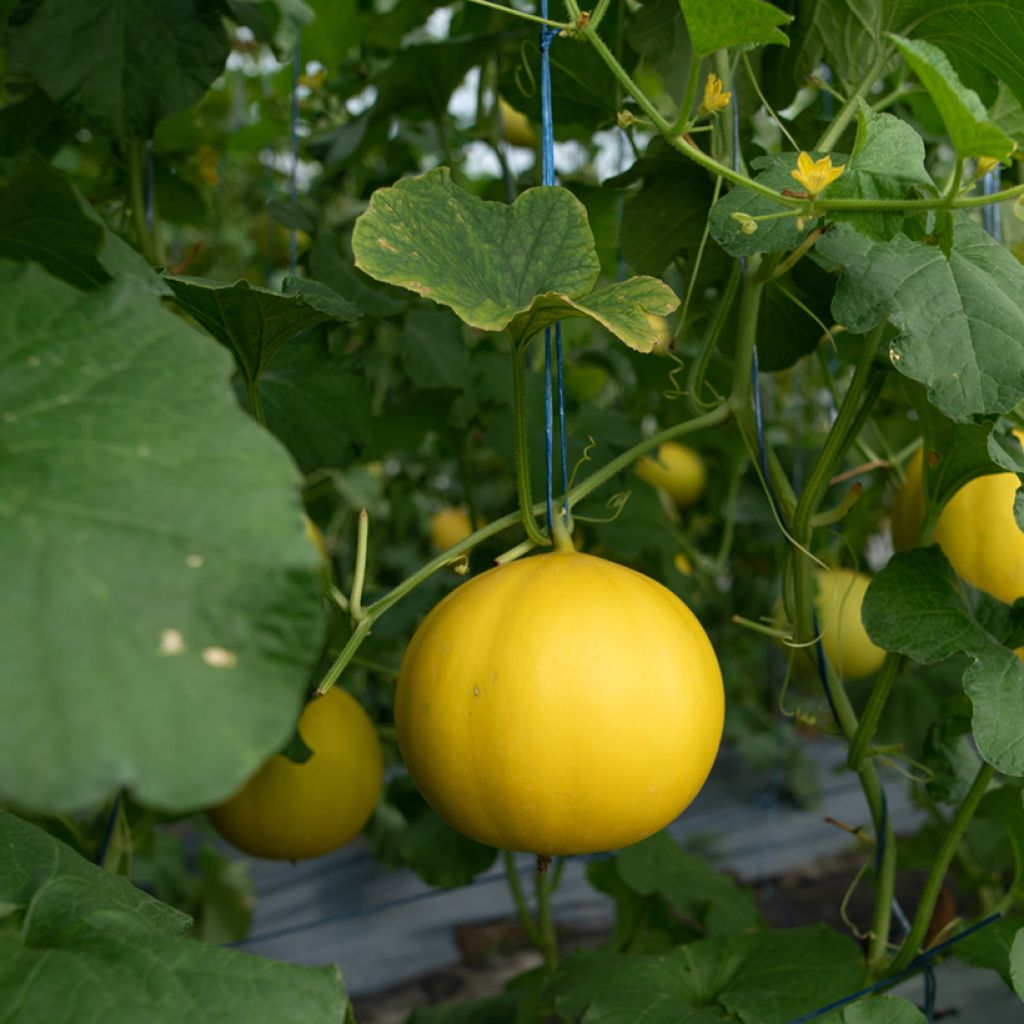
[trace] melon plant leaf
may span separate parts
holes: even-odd
[[[584,1013],[583,1024],[632,1024],[640,1019],[651,1024],[716,1024],[739,1020],[746,1024],[788,1024],[791,1020],[857,988],[860,981],[860,958],[853,941],[821,925],[780,931],[759,931],[707,938],[678,947],[665,954],[581,953],[570,958],[559,972],[554,989],[558,1011],[574,1015]]]
[[[1024,775],[1024,664],[1012,651],[1024,638],[1024,601],[1011,608],[968,586],[956,576],[940,548],[935,545],[897,555],[873,579],[863,600],[862,619],[871,641],[888,651],[896,651],[924,664],[933,664],[962,651],[972,659],[963,677],[965,691],[972,701],[972,731],[981,756],[1000,771],[1013,776]]]
[[[929,93],[941,116],[957,153],[960,158],[986,156],[1003,159],[1015,148],[1012,139],[990,120],[984,106],[976,93],[965,87],[946,56],[940,48],[929,42],[892,35],[892,39],[908,64]]]
[[[1024,486],[1016,492],[1014,502],[1014,514],[1016,522],[1019,528],[1024,532]]]
[[[599,265],[584,206],[566,189],[545,187],[526,189],[511,205],[481,200],[455,185],[445,167],[374,192],[367,210],[356,222],[352,240],[357,266],[375,279],[403,287],[449,307],[468,325],[489,331],[502,331],[517,314],[528,311],[536,295],[548,292],[562,292],[569,300],[588,295],[596,281]]]
[[[845,268],[832,305],[834,319],[854,334],[863,334],[886,318],[901,331],[890,343],[890,359],[897,370],[927,387],[929,400],[954,422],[969,422],[974,416],[1009,412],[1024,396],[1024,269],[1014,256],[965,215],[955,223],[955,245],[948,261],[938,247],[914,241],[901,234],[885,242],[866,238],[848,225],[838,225],[819,240],[815,248],[825,259]]]
[[[679,0],[685,19],[694,51],[698,56],[706,56],[717,50],[735,46],[776,43],[788,46],[789,38],[780,28],[793,20],[791,16],[765,0]]]
[[[704,861],[684,851],[666,831],[661,831],[643,842],[620,851],[613,861],[619,876],[626,885],[641,895],[657,894],[667,899],[677,912],[700,922],[709,935],[743,931],[761,922],[751,893],[715,870]]]
[[[174,295],[175,302],[218,341],[234,353],[238,366],[248,382],[259,379],[279,349],[298,333],[328,321],[350,321],[361,315],[361,311],[324,284],[306,279],[288,278],[284,294],[240,280],[231,284],[200,278],[168,276],[166,280]]]
[[[926,1024],[926,1017],[914,1004],[904,999],[888,995],[881,995],[854,1003],[843,1010],[841,1018],[842,1024]]]
[[[353,455],[370,436],[372,423],[371,390],[360,361],[353,356],[332,352],[327,342],[315,331],[285,345],[260,377],[258,385],[266,426],[288,449],[303,473],[324,467],[344,468],[351,462]],[[248,409],[246,378],[238,372],[234,380],[238,402]]]
[[[203,0],[182,0],[170,5],[160,0],[43,0],[17,8],[7,31],[12,66],[33,76],[44,90],[70,114],[100,134],[116,138],[149,137],[161,118],[196,103],[224,68],[230,47],[220,8]]]
[[[514,342],[519,343],[559,320],[575,317],[586,317],[596,321],[634,350],[641,352],[651,352],[659,342],[659,331],[648,321],[648,315],[666,316],[678,307],[679,300],[670,287],[660,280],[650,277],[634,277],[593,292],[583,299],[573,300],[564,294],[550,293],[537,296],[528,312],[517,315],[507,327]]]
[[[375,279],[406,288],[450,308],[468,325],[487,331],[508,330],[517,344],[557,320],[578,315],[594,319],[638,351],[651,351],[657,342],[657,329],[647,322],[646,314],[665,315],[679,304],[669,286],[650,278],[633,278],[592,293],[599,271],[599,262],[584,206],[566,189],[547,187],[526,189],[511,205],[481,200],[455,185],[445,167],[374,192],[367,211],[356,222],[352,240],[357,266]]]
[[[741,224],[732,216],[737,213],[753,217],[776,215],[785,210],[782,205],[742,187],[735,187],[711,207],[708,223],[711,236],[730,256],[748,256],[760,253],[782,252],[797,247],[815,227],[813,223],[799,229],[796,215],[761,221],[753,234],[744,234]],[[756,181],[779,192],[800,187],[789,173],[796,167],[797,153],[787,153],[764,159],[764,169],[754,176]],[[836,164],[842,163],[844,159],[834,155]],[[760,162],[754,161],[755,169]]]
[[[862,101],[858,113],[858,129],[854,150],[843,173],[828,189],[828,199],[854,198],[886,200],[902,199],[915,190],[930,195],[936,191],[924,164],[925,150],[923,139],[908,123],[889,114],[875,113]],[[861,233],[873,238],[888,239],[898,232],[903,222],[902,212],[865,213],[856,211],[833,210],[829,215],[831,220],[852,222]]]
[[[0,930],[0,1017],[14,1024],[44,1021],[55,1024],[100,1020],[114,1024],[134,1024],[143,1006],[147,1023],[177,1023],[190,1008],[205,1022],[220,1024],[242,1020],[263,1024],[341,1023],[348,1013],[348,1000],[337,969],[288,966],[183,937],[191,919],[89,862],[40,829],[8,813],[0,811],[0,902],[13,905],[13,925]]]
[[[953,955],[967,964],[996,971],[1007,985],[1012,988],[1010,973],[1010,953],[1017,934],[1024,928],[1024,922],[1018,913],[993,922],[959,942],[952,949]]]
[[[335,238],[326,234],[317,236],[309,253],[308,266],[310,277],[325,284],[343,298],[359,308],[368,316],[381,317],[396,316],[405,310],[408,298],[396,289],[380,285],[369,278],[355,267],[351,258],[343,255]]]
[[[98,256],[106,231],[99,221],[84,212],[78,196],[67,178],[37,156],[25,161],[20,170],[0,187],[0,257],[38,262],[52,273],[81,288],[87,288],[110,281],[110,275],[104,268]]]
[[[224,799],[289,738],[322,640],[325,619],[319,591],[319,556],[303,534],[296,469],[276,442],[240,411],[228,387],[229,357],[128,281],[82,293],[31,265],[2,264],[0,274],[6,295],[0,328],[0,562],[19,585],[0,598],[0,633],[9,675],[0,732],[0,787],[3,797],[33,810],[61,813],[95,804],[123,785],[154,807],[186,811]]]

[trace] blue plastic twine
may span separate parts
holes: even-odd
[[[540,32],[541,68],[541,140],[542,186],[555,186],[554,153],[554,140],[550,62],[550,47],[559,30],[545,24]],[[552,331],[549,326],[545,331],[545,451],[547,520],[549,532],[553,529],[553,446],[553,431],[554,405],[552,385]],[[555,347],[555,370],[557,383],[562,481],[564,494],[563,516],[568,520],[567,494],[568,490],[567,445],[565,418],[563,350],[560,322],[554,327]],[[541,17],[548,18],[548,0],[541,0]]]

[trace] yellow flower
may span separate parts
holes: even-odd
[[[198,147],[195,154],[197,169],[200,178],[208,185],[217,186],[219,179],[218,171],[220,159],[220,154],[214,147],[203,144]]]
[[[707,77],[701,106],[698,112],[698,116],[712,115],[725,108],[729,105],[732,93],[723,91],[723,84],[716,74],[710,73]]]
[[[801,151],[798,156],[797,163],[797,168],[791,171],[791,176],[803,186],[811,198],[818,195],[842,174],[845,169],[845,164],[833,167],[830,155],[814,162],[808,153]]]

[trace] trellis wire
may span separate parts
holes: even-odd
[[[559,30],[545,24],[540,31],[541,71],[541,136],[542,186],[555,186],[553,119],[550,62],[550,47]],[[545,329],[545,453],[547,522],[549,531],[553,531],[553,412],[551,327]],[[565,419],[563,351],[560,321],[554,327],[556,372],[558,399],[561,468],[564,499],[563,514],[568,519],[568,497],[567,439]],[[548,0],[541,0],[541,17],[548,18]]]

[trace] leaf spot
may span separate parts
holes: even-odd
[[[141,444],[136,447],[136,453],[139,457],[144,458],[148,457],[151,453],[150,449],[147,445]]]
[[[203,565],[204,561],[203,557],[197,553],[191,553],[186,557],[185,562],[188,567],[194,569],[201,567]]]
[[[237,663],[237,657],[233,652],[221,647],[216,646],[212,646],[205,649],[202,654],[202,658],[205,663],[211,667],[220,668],[229,668],[234,667]]]
[[[389,252],[396,254],[398,253],[398,250],[393,246],[384,238],[378,238],[378,243],[380,247]]]
[[[183,637],[180,631],[169,627],[161,632],[159,646],[158,650],[161,655],[167,656],[181,654],[185,649],[185,645]]]

